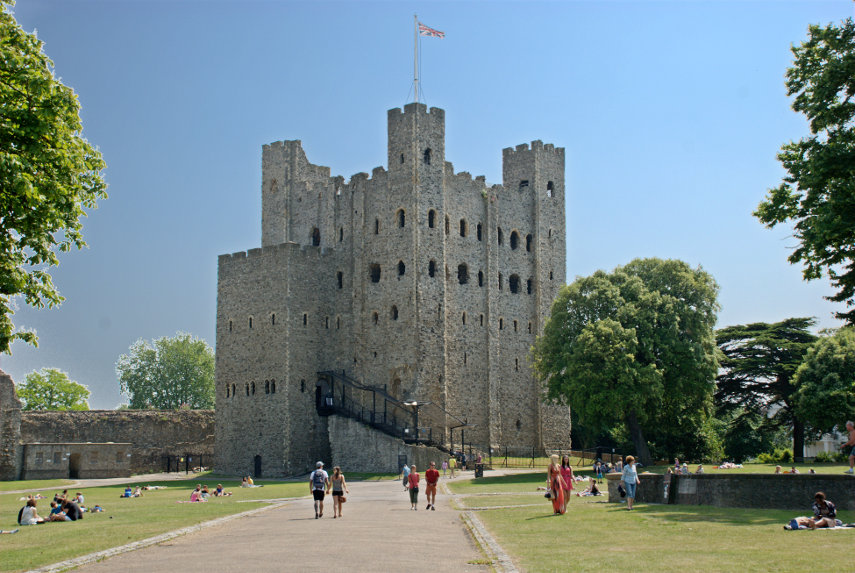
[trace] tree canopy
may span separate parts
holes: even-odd
[[[15,339],[37,344],[37,336],[32,332],[15,330],[11,317],[14,313],[12,298],[21,295],[27,304],[38,308],[58,306],[63,299],[54,285],[48,270],[59,263],[57,252],[85,246],[82,233],[82,220],[88,208],[95,208],[98,199],[106,198],[106,185],[100,172],[106,167],[100,153],[83,138],[77,95],[54,77],[52,61],[42,52],[43,44],[35,35],[24,32],[9,11],[13,3],[8,0],[0,0],[0,352],[8,353]]]
[[[198,409],[214,407],[214,367],[214,352],[206,341],[185,333],[179,333],[173,337],[163,337],[155,339],[150,343],[141,339],[131,346],[127,355],[121,355],[116,366],[121,391],[130,397],[129,407],[135,409],[176,409],[183,407]]]
[[[820,338],[807,353],[803,363],[796,372],[795,381],[796,387],[795,404],[796,410],[815,434],[829,432],[836,426],[842,429],[847,420],[855,420],[855,327],[841,328],[833,335]]]
[[[747,420],[739,421],[747,415],[755,420],[757,411],[774,405],[780,407],[768,421],[771,427],[792,426],[794,453],[798,458],[804,454],[804,430],[802,422],[794,412],[794,398],[795,388],[793,378],[807,351],[817,338],[808,329],[816,323],[813,318],[790,318],[774,324],[758,323],[726,327],[716,331],[716,341],[722,353],[721,368],[717,381],[716,403],[721,413],[731,413],[738,409],[737,425],[759,430],[758,423]]]
[[[610,273],[599,271],[562,288],[553,305],[542,336],[538,336],[532,351],[533,367],[536,375],[546,383],[548,398],[570,401],[579,418],[578,424],[599,428],[625,423],[638,455],[645,464],[650,462],[650,454],[647,436],[653,435],[665,443],[677,436],[698,435],[712,403],[713,383],[718,366],[713,328],[716,319],[718,286],[712,276],[681,261],[650,258],[634,260]]]
[[[798,245],[789,257],[790,263],[803,263],[803,277],[807,280],[818,279],[826,272],[837,291],[829,300],[846,303],[847,308],[855,305],[855,26],[851,17],[839,25],[809,26],[809,40],[791,48],[795,58],[793,66],[786,73],[788,96],[795,96],[792,107],[806,116],[810,125],[810,136],[783,146],[777,157],[788,173],[780,185],[769,192],[753,214],[770,229],[781,223],[792,223]],[[855,308],[836,315],[850,324],[855,324]]]
[[[26,375],[24,382],[16,387],[16,391],[23,404],[23,410],[89,410],[88,398],[91,394],[87,387],[71,380],[65,372],[54,368],[44,368],[37,372],[35,371]]]

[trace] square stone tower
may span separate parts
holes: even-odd
[[[456,172],[445,158],[445,111],[416,103],[388,111],[388,166],[345,179],[331,176],[329,168],[309,164],[299,140],[264,145],[262,161],[262,248],[220,257],[218,282],[216,439],[218,472],[290,475],[308,470],[316,460],[327,457],[332,436],[321,406],[328,391],[318,373],[334,371],[359,386],[375,388],[387,403],[431,403],[420,409],[418,427],[429,427],[433,441],[446,446],[461,437],[451,429],[466,421],[466,441],[483,451],[490,447],[570,448],[569,408],[542,405],[542,389],[532,376],[526,357],[565,278],[564,150],[538,141],[503,150],[503,185],[486,186],[484,178]]]

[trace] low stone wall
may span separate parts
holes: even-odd
[[[18,478],[21,465],[20,451],[21,411],[21,403],[16,394],[14,384],[11,378],[0,369],[0,480],[14,480]]]
[[[681,476],[673,475],[649,475],[641,474],[640,479],[641,483],[637,490],[636,501],[648,503],[662,503],[724,507],[770,509],[793,509],[809,512],[815,493],[821,491],[841,509],[855,510],[855,477],[844,475],[803,474],[793,475],[753,474],[713,474]],[[621,474],[608,474],[609,502],[617,502],[621,499],[616,490]]]
[[[87,411],[76,411],[22,412],[21,423],[21,442],[27,444],[46,443],[88,443],[125,442],[131,444],[130,471],[134,473],[158,472],[164,469],[163,456],[202,455],[204,465],[213,465],[214,439],[214,410],[186,410],[170,411],[148,410],[92,410]]]
[[[131,475],[130,464],[132,444],[126,443],[63,443],[43,444],[23,444],[23,467],[20,479],[28,480],[32,479],[101,478],[126,477]]]
[[[408,445],[402,441],[352,419],[340,416],[329,416],[328,423],[331,451],[331,460],[328,469],[336,465],[341,467],[343,472],[398,473],[401,469],[398,464],[400,456],[406,456],[408,465],[416,465],[420,473],[428,467],[430,461],[435,461],[439,468],[443,460],[448,458],[448,454],[432,447]]]

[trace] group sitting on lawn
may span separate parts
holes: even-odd
[[[83,512],[81,508],[75,501],[62,498],[58,495],[55,500],[50,502],[51,510],[47,517],[43,517],[38,514],[37,507],[37,501],[33,498],[28,499],[26,505],[19,511],[18,518],[19,525],[32,525],[41,524],[46,522],[67,521],[76,521],[83,518]]]
[[[814,513],[814,517],[800,516],[793,519],[783,528],[789,530],[828,528],[843,527],[842,521],[836,518],[836,508],[835,504],[826,499],[824,492],[817,492],[812,507]],[[851,526],[847,523],[847,527]]]

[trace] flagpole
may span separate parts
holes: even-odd
[[[415,103],[419,103],[418,67],[418,22],[416,13],[414,15],[414,77],[415,99]]]

